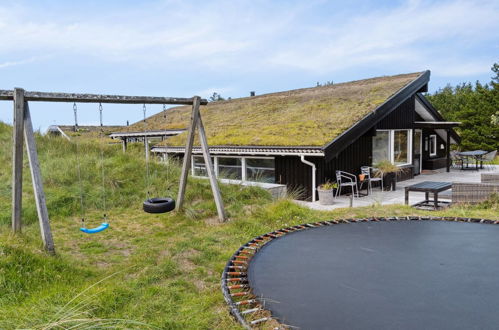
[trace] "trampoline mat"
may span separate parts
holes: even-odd
[[[254,293],[281,323],[305,329],[498,329],[499,322],[499,225],[441,221],[394,221],[390,222],[366,222],[319,227],[289,234],[268,243],[253,257],[248,270],[248,279]]]

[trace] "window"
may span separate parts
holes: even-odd
[[[206,165],[203,156],[193,156],[193,175],[198,176],[207,176]],[[212,165],[213,163],[213,156],[212,159]]]
[[[430,135],[429,152],[430,156],[436,156],[437,154],[437,136],[435,135]]]
[[[396,165],[401,165],[410,164],[412,160],[412,130],[378,130],[375,137],[373,137],[373,158],[372,163],[375,164],[381,162],[379,161],[387,160]]]
[[[221,178],[231,179],[242,180],[242,166],[240,158],[234,158],[218,157],[218,176]]]
[[[274,158],[258,157],[220,157],[216,156],[212,158],[212,162],[215,168],[215,175],[220,178],[232,180],[239,180],[245,182],[275,183],[275,162]],[[202,156],[192,156],[192,176],[207,176],[206,165]]]
[[[393,132],[394,136],[393,155],[394,156],[393,163],[396,165],[400,165],[409,163],[409,144],[408,146],[409,140],[409,131],[405,130],[399,130]]]
[[[373,164],[376,164],[383,160],[390,159],[390,131],[377,131],[376,135],[373,139]]]
[[[249,181],[269,183],[275,183],[275,164],[274,159],[266,158],[246,158],[246,180]]]

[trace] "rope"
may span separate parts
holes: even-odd
[[[144,143],[146,151],[146,175],[145,179],[146,191],[146,199],[149,199],[150,193],[150,178],[149,161],[149,157],[148,152],[149,154],[147,139],[146,135],[147,131],[146,110],[146,106],[144,103],[143,108],[143,114],[144,120],[143,118],[144,126]]]
[[[103,124],[103,108],[101,103],[99,103],[100,126],[100,132],[101,146],[100,150],[101,170],[102,184],[102,188],[103,210],[104,212],[103,216],[105,221],[107,222],[107,210],[106,199],[105,178],[104,157],[104,148],[103,143],[104,141],[103,136],[104,138]]]
[[[85,213],[83,187],[82,179],[81,174],[81,168],[79,154],[79,145],[78,140],[75,136],[76,157],[77,163],[77,173],[79,186],[80,202],[80,215],[81,219],[82,227],[85,227]],[[75,102],[74,101],[73,107],[75,118],[75,128],[77,128],[77,106]]]

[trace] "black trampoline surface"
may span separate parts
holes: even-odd
[[[248,280],[254,294],[265,302],[265,308],[282,323],[304,329],[499,329],[499,225],[428,220],[423,221],[364,222],[320,227],[289,234],[269,242],[251,260],[248,271]]]

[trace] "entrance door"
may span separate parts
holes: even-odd
[[[414,134],[414,151],[413,160],[414,170],[414,174],[417,175],[421,173],[422,163],[422,130],[415,129]]]

